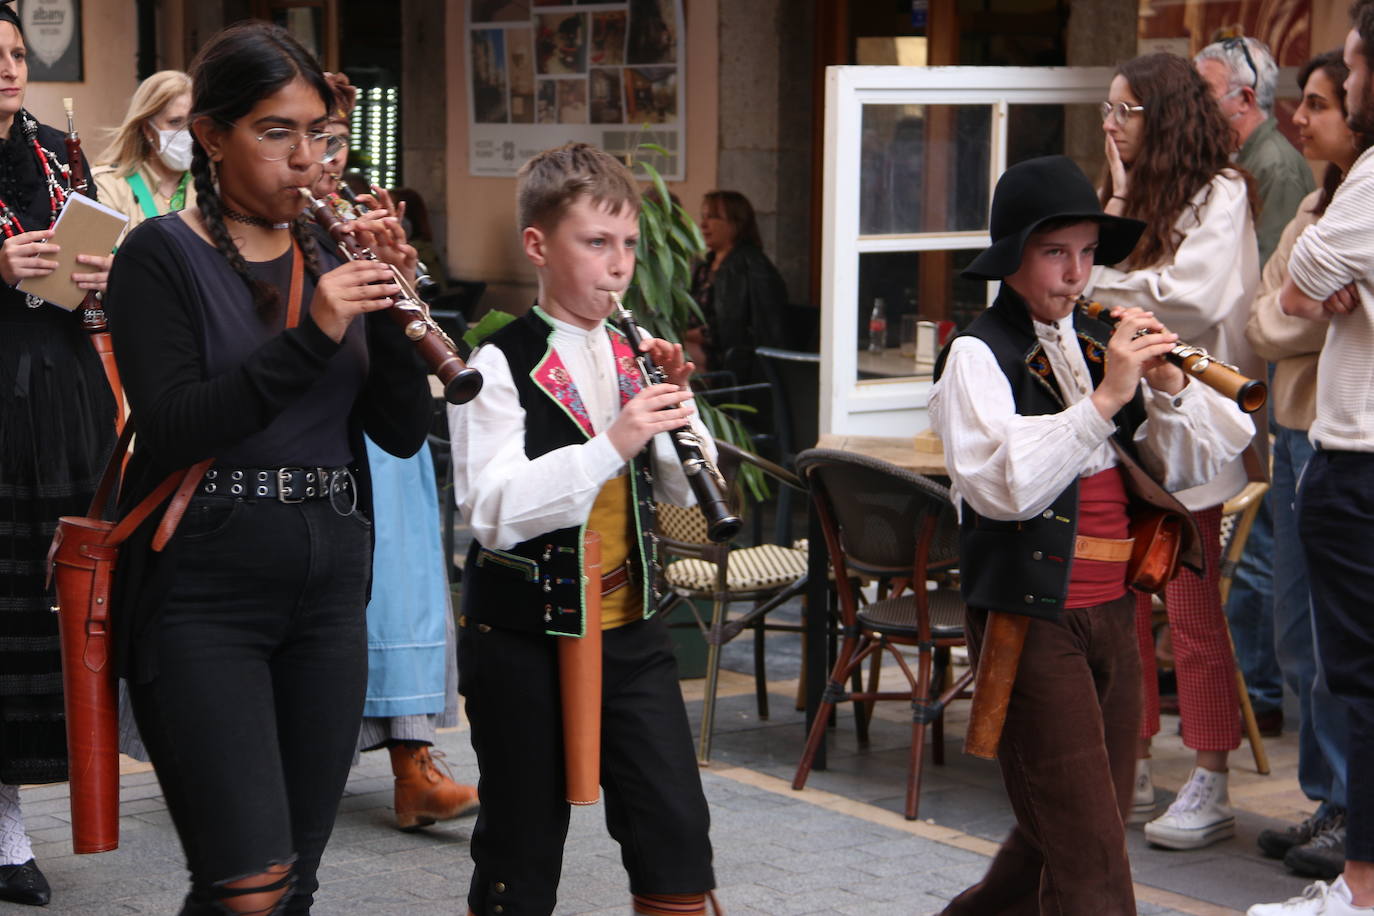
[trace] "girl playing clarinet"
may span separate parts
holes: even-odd
[[[132,705],[186,855],[192,881],[182,914],[309,913],[318,884],[315,873],[330,833],[359,730],[367,670],[364,614],[372,568],[371,488],[363,434],[394,455],[412,455],[425,440],[431,400],[421,366],[401,331],[379,313],[399,291],[384,263],[340,261],[301,215],[300,187],[309,187],[335,146],[324,129],[333,95],[316,62],[283,28],[251,21],[220,32],[203,47],[192,64],[195,207],[147,220],[124,240],[111,280],[109,300],[115,347],[138,435],[122,498],[127,508],[177,470],[213,458],[171,542],[160,553],[150,547],[151,524],[127,544],[120,561],[116,629],[120,673],[130,681]],[[391,263],[403,264],[384,211],[354,223],[365,244]]]

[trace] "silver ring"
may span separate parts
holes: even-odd
[[[1136,339],[1146,335],[1152,333],[1149,329],[1143,327],[1138,329],[1133,333],[1132,339]]]

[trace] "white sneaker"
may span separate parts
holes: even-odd
[[[1295,897],[1281,903],[1257,904],[1247,909],[1247,916],[1358,916],[1371,913],[1374,909],[1366,907],[1355,907],[1350,901],[1350,893],[1342,876],[1330,885],[1320,881],[1308,886],[1300,897]]]
[[[1142,824],[1154,818],[1156,807],[1154,788],[1152,782],[1148,758],[1137,759],[1132,808],[1126,819],[1126,824]]]
[[[1145,825],[1144,832],[1148,841],[1162,847],[1183,850],[1200,848],[1234,836],[1235,820],[1229,805],[1227,790],[1227,774],[1210,771],[1200,767],[1195,767],[1188,780],[1166,812]]]

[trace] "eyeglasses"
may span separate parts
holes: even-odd
[[[1242,37],[1235,37],[1227,39],[1222,42],[1223,49],[1229,52],[1239,48],[1241,51],[1247,64],[1251,70],[1253,75],[1253,79],[1251,89],[1257,88],[1258,80],[1258,69],[1248,49],[1248,42]]]
[[[1138,105],[1131,106],[1124,102],[1113,103],[1109,101],[1103,101],[1100,105],[1100,111],[1104,122],[1114,116],[1118,124],[1125,124],[1129,118],[1144,111],[1144,106]]]
[[[303,142],[316,161],[327,161],[345,148],[348,142],[346,138],[325,132],[314,131],[308,132],[286,128],[272,128],[257,136],[259,154],[264,160],[277,161],[288,158]]]

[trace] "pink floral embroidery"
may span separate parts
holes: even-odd
[[[640,370],[634,354],[624,336],[618,331],[614,331],[611,335],[612,348],[617,368],[620,395],[622,406],[646,386],[644,378]]]
[[[551,349],[532,375],[534,381],[561,405],[579,425],[588,437],[594,436],[594,432],[588,411],[568,371],[555,351]]]
[[[570,374],[556,352],[552,348],[531,375],[532,379],[564,408],[590,438],[595,434],[587,408]],[[622,406],[646,386],[633,353],[623,335],[616,330],[610,334],[617,372],[619,392]]]

